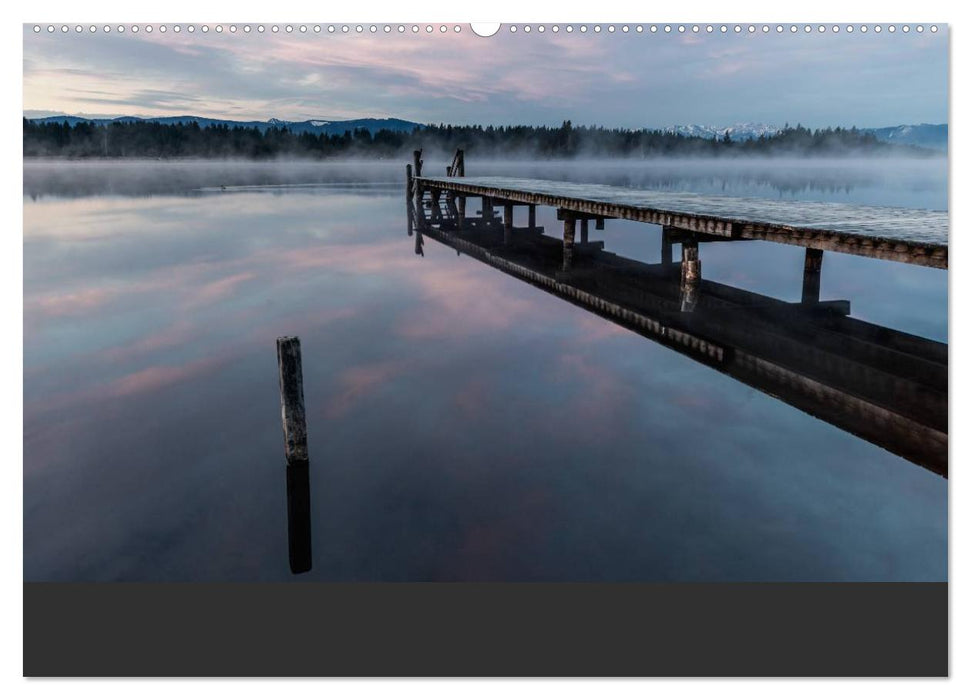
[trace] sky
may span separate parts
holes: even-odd
[[[24,112],[27,117],[57,113],[90,116],[201,116],[243,120],[395,117],[424,123],[556,125],[569,118],[575,124],[636,128],[689,124],[728,125],[742,122],[868,127],[948,122],[948,39],[946,26],[936,33],[870,32],[791,32],[722,32],[671,32],[615,33],[573,32],[510,32],[508,26],[489,39],[476,36],[465,25],[460,33],[398,31],[369,33],[313,31],[286,33],[228,31],[183,32],[133,32],[74,31],[36,32],[24,25]]]

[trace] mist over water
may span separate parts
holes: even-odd
[[[404,162],[123,162],[29,162],[24,165],[24,563],[26,580],[288,580],[286,490],[275,347],[278,335],[301,336],[310,445],[314,568],[300,580],[604,580],[747,581],[770,580],[947,580],[947,482],[940,477],[692,360],[429,240],[420,258],[405,233]],[[945,159],[498,162],[468,159],[467,175],[510,175],[702,193],[948,209]],[[935,340],[947,341],[947,271],[826,253],[820,297],[851,300],[852,316]],[[758,242],[701,245],[704,277],[789,301],[799,300],[803,250]],[[660,259],[659,227],[609,220],[605,231],[591,232],[611,252],[651,263]],[[558,236],[555,210],[539,208],[537,223]],[[444,174],[445,162],[426,157],[425,174]]]
[[[466,175],[505,175],[676,191],[841,202],[947,210],[947,158],[930,158],[808,159],[766,158],[563,160],[558,161],[514,160],[480,160],[469,157]],[[400,188],[404,181],[404,162],[383,160],[343,161],[111,161],[26,161],[24,165],[24,195],[31,197],[58,196],[69,197],[98,195],[153,196],[164,194],[190,194],[198,188],[308,184],[350,184]],[[425,156],[424,175],[443,175],[450,158]]]

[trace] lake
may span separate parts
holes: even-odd
[[[947,581],[947,480],[727,375],[426,238],[422,257],[406,234],[403,161],[363,163],[27,162],[24,167],[24,574],[27,581]],[[671,191],[947,210],[947,160],[480,162],[468,156],[467,175],[510,175]],[[852,318],[947,343],[948,271],[827,252],[820,298],[851,300]],[[313,570],[295,577],[288,566],[287,493],[275,339],[286,334],[301,337],[309,439]],[[790,302],[800,300],[803,249],[761,242],[701,245],[705,278]],[[660,226],[608,220],[604,231],[590,232],[613,253],[648,262],[660,260]],[[537,224],[558,235],[555,209],[538,208]],[[425,173],[444,173],[445,159],[426,158]]]

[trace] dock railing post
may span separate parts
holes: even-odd
[[[302,573],[310,570],[312,564],[309,476],[309,458],[307,444],[306,415],[304,405],[300,340],[296,337],[279,337],[277,341],[277,348],[283,430],[285,441],[285,455],[287,463],[287,489],[288,535],[290,568],[293,573]]]
[[[807,247],[805,254],[802,293],[802,298],[801,300],[803,304],[815,304],[819,302],[821,277],[821,268],[824,251]]]

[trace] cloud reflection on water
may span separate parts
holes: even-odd
[[[420,259],[403,233],[403,198],[378,192],[284,193],[259,190],[190,197],[47,199],[25,202],[25,577],[29,580],[287,579],[281,435],[273,340],[288,333],[302,336],[312,466],[315,577],[333,580],[775,580],[941,579],[946,577],[946,482],[694,362],[430,241]],[[946,328],[946,278],[904,268],[880,277],[859,261],[834,256],[824,275],[824,292],[845,293],[863,313],[892,314],[900,328]],[[772,293],[799,292],[785,252],[758,246],[742,261],[726,246],[704,250],[706,273],[726,271],[764,283]],[[610,224],[604,235],[612,247],[656,254],[657,231]],[[837,273],[842,269],[865,272],[869,286]],[[540,211],[542,225],[555,226],[551,213]]]

